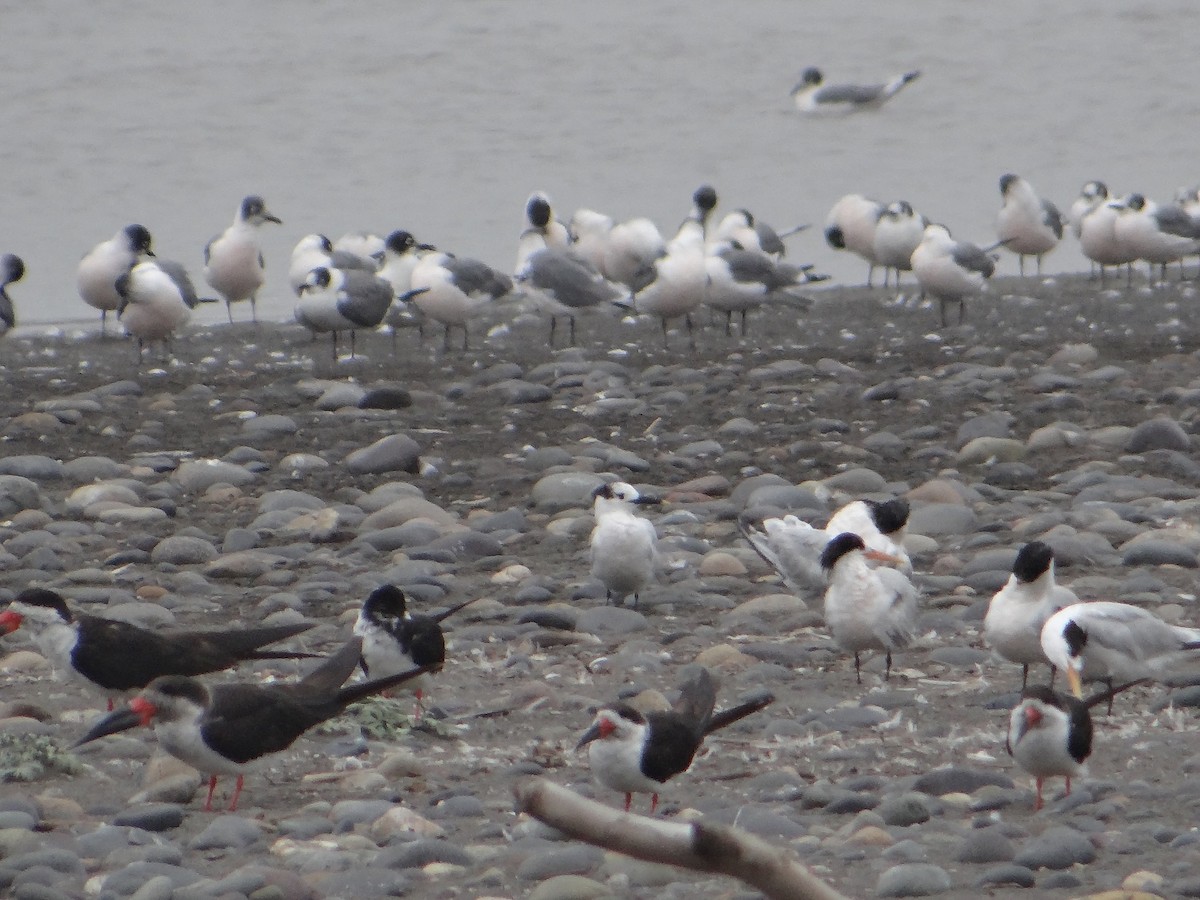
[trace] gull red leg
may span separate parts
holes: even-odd
[[[1065,796],[1070,796],[1071,792],[1071,777],[1066,775],[1065,780]]]
[[[204,811],[208,812],[212,811],[212,801],[217,782],[217,775],[211,775],[209,781],[209,787],[205,804]]]
[[[228,811],[236,811],[237,807],[237,803],[244,784],[244,775],[239,774],[236,779],[235,788]]]
[[[656,793],[652,794],[651,815],[655,813],[659,800],[659,795]]]
[[[107,711],[110,712],[114,711],[115,705],[113,699],[110,696],[107,700]]]
[[[625,793],[625,800],[624,811],[629,812],[631,808],[632,798],[632,793]]]

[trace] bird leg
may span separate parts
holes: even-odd
[[[101,310],[101,337],[106,336],[106,326],[107,310]]]
[[[356,330],[351,328],[351,336],[350,340],[351,344],[351,359],[354,359],[356,355]]]
[[[651,815],[655,813],[659,800],[659,796],[656,792],[652,794]]]
[[[685,321],[690,343],[691,349],[695,354],[697,347],[694,335],[693,322],[689,313],[685,313]]]
[[[1036,797],[1034,811],[1036,812],[1042,809],[1044,805],[1043,796],[1043,785],[1044,779],[1041,775],[1036,778]]]
[[[337,361],[337,332],[336,330],[331,333],[332,359],[335,364]]]
[[[450,330],[451,326],[447,323],[445,326],[444,338],[443,345],[443,349],[448,352],[450,349]]]
[[[669,349],[668,336],[668,332],[667,319],[664,317],[661,321],[664,343],[664,349]]]
[[[612,605],[612,593],[610,588],[606,592],[606,606]]]
[[[625,795],[625,800],[624,811],[628,813],[631,809],[632,797],[631,793],[627,792]]]
[[[890,680],[890,671],[892,663],[892,655],[889,648],[886,652],[885,682]]]
[[[1024,254],[1018,254],[1019,264],[1019,273],[1022,278],[1024,275]]]
[[[574,347],[576,343],[575,327],[576,323],[574,316],[568,316],[569,322],[570,346]]]
[[[1065,776],[1065,796],[1069,797],[1071,793],[1071,776],[1067,775],[1069,776]]]
[[[873,288],[873,275],[875,266],[873,263],[869,263],[867,285],[868,288]]]
[[[423,717],[424,712],[423,699],[423,691],[421,688],[417,688],[415,692],[414,717],[414,723],[420,722]]]
[[[557,317],[551,313],[550,317],[551,321],[550,328],[549,345],[552,350],[554,345],[557,321]]]
[[[858,684],[862,683],[861,679],[860,660],[859,653],[856,651],[854,655],[856,676],[856,680]]]
[[[256,292],[249,297],[252,313],[252,322],[257,324],[256,305]]]
[[[746,332],[747,320],[747,316],[748,310],[744,309],[741,312],[741,336],[745,338]]]
[[[244,775],[240,774],[236,778],[235,788],[228,811],[232,812],[237,810],[237,803],[244,784]]]
[[[1022,687],[1022,692],[1026,689],[1029,669],[1029,663],[1024,663],[1022,667],[1023,672]]]
[[[212,801],[217,782],[217,775],[211,775],[209,781],[209,787],[204,807],[204,811],[208,812],[212,812]]]
[[[733,311],[727,309],[726,315],[725,333],[727,337],[731,335]]]
[[[469,333],[467,324],[465,322],[462,326],[463,332],[463,342],[462,349],[465,354],[469,349]]]

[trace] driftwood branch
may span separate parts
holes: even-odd
[[[772,845],[738,829],[699,822],[677,824],[622,812],[584,798],[542,778],[522,779],[515,788],[518,808],[544,823],[582,841],[643,860],[734,877],[755,888],[774,900],[848,900],[816,877],[787,850]]]

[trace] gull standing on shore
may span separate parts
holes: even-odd
[[[199,299],[183,264],[169,260],[148,258],[138,263],[116,280],[115,287],[122,299],[118,316],[127,333],[136,339],[140,364],[145,345],[157,341],[162,342],[165,351],[176,331],[188,321],[192,310],[201,302],[214,302]]]
[[[1043,256],[1057,246],[1063,235],[1063,221],[1058,209],[1051,201],[1040,198],[1030,184],[1019,176],[1011,173],[1001,176],[999,183],[1002,205],[997,218],[997,233],[999,241],[1010,251],[1018,255],[1020,275],[1024,276],[1024,258],[1028,255],[1036,256],[1037,274],[1041,274]]]
[[[204,273],[206,280],[224,298],[230,323],[232,324],[232,303],[249,299],[252,311],[252,320],[256,322],[256,295],[264,280],[264,262],[258,240],[258,228],[267,222],[282,224],[280,219],[269,212],[262,197],[251,195],[244,198],[238,208],[233,224],[206,245],[204,253],[205,266]]]
[[[370,272],[354,269],[318,267],[310,272],[301,288],[295,311],[295,319],[315,334],[331,332],[333,360],[337,361],[337,340],[339,331],[350,331],[351,359],[356,355],[356,330],[361,329],[375,329],[381,324],[392,303],[393,295],[390,283]]]
[[[912,269],[922,290],[938,300],[941,324],[947,326],[946,308],[948,304],[957,302],[959,310],[958,323],[963,324],[965,313],[965,299],[983,292],[985,280],[994,273],[995,264],[991,256],[973,243],[955,241],[946,227],[939,224],[930,224],[925,228],[921,242],[912,254]]]
[[[128,271],[144,257],[153,257],[152,238],[149,231],[141,224],[131,224],[120,230],[110,239],[98,244],[81,259],[77,271],[77,285],[79,293],[84,302],[101,312],[101,335],[105,333],[107,315],[109,311],[115,312],[121,307],[122,299],[115,286],[117,279]]]
[[[0,260],[0,337],[16,326],[15,308],[7,291],[7,286],[21,280],[25,273],[25,267],[21,258],[14,254],[5,254]]]
[[[867,287],[873,287],[873,272],[877,262],[875,246],[875,237],[879,221],[884,212],[884,205],[859,194],[848,194],[840,198],[831,209],[827,217],[824,233],[827,243],[834,249],[850,251],[868,262]]]

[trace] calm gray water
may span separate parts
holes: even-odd
[[[545,188],[564,218],[581,205],[621,218],[644,214],[673,230],[700,182],[716,185],[724,208],[746,206],[777,227],[822,220],[837,196],[855,190],[886,200],[905,198],[966,240],[991,240],[1001,173],[1014,170],[1066,209],[1085,180],[1102,177],[1118,193],[1137,189],[1159,200],[1200,179],[1196,153],[1200,63],[1190,48],[1200,15],[1194,2],[1053,4],[1038,0],[985,4],[946,0],[860,0],[550,3],[534,0],[330,5],[282,0],[167,4],[130,0],[120,3],[0,4],[5,56],[0,78],[5,113],[0,250],[20,253],[29,266],[26,281],[12,289],[22,323],[92,319],[74,290],[75,264],[91,246],[134,220],[151,228],[160,254],[186,262],[199,283],[202,245],[229,223],[243,194],[260,192],[285,225],[263,232],[269,279],[258,305],[265,318],[291,318],[292,298],[284,277],[291,247],[303,233],[408,228],[424,241],[510,269],[527,194]],[[819,64],[831,80],[875,80],[917,66],[925,75],[880,112],[835,120],[802,119],[791,109],[788,92],[802,66]],[[812,261],[842,280],[861,282],[866,267],[824,248],[818,228],[791,241],[791,258]],[[1087,268],[1073,243],[1046,259],[1049,271]],[[209,308],[203,320],[219,321],[224,311]]]

